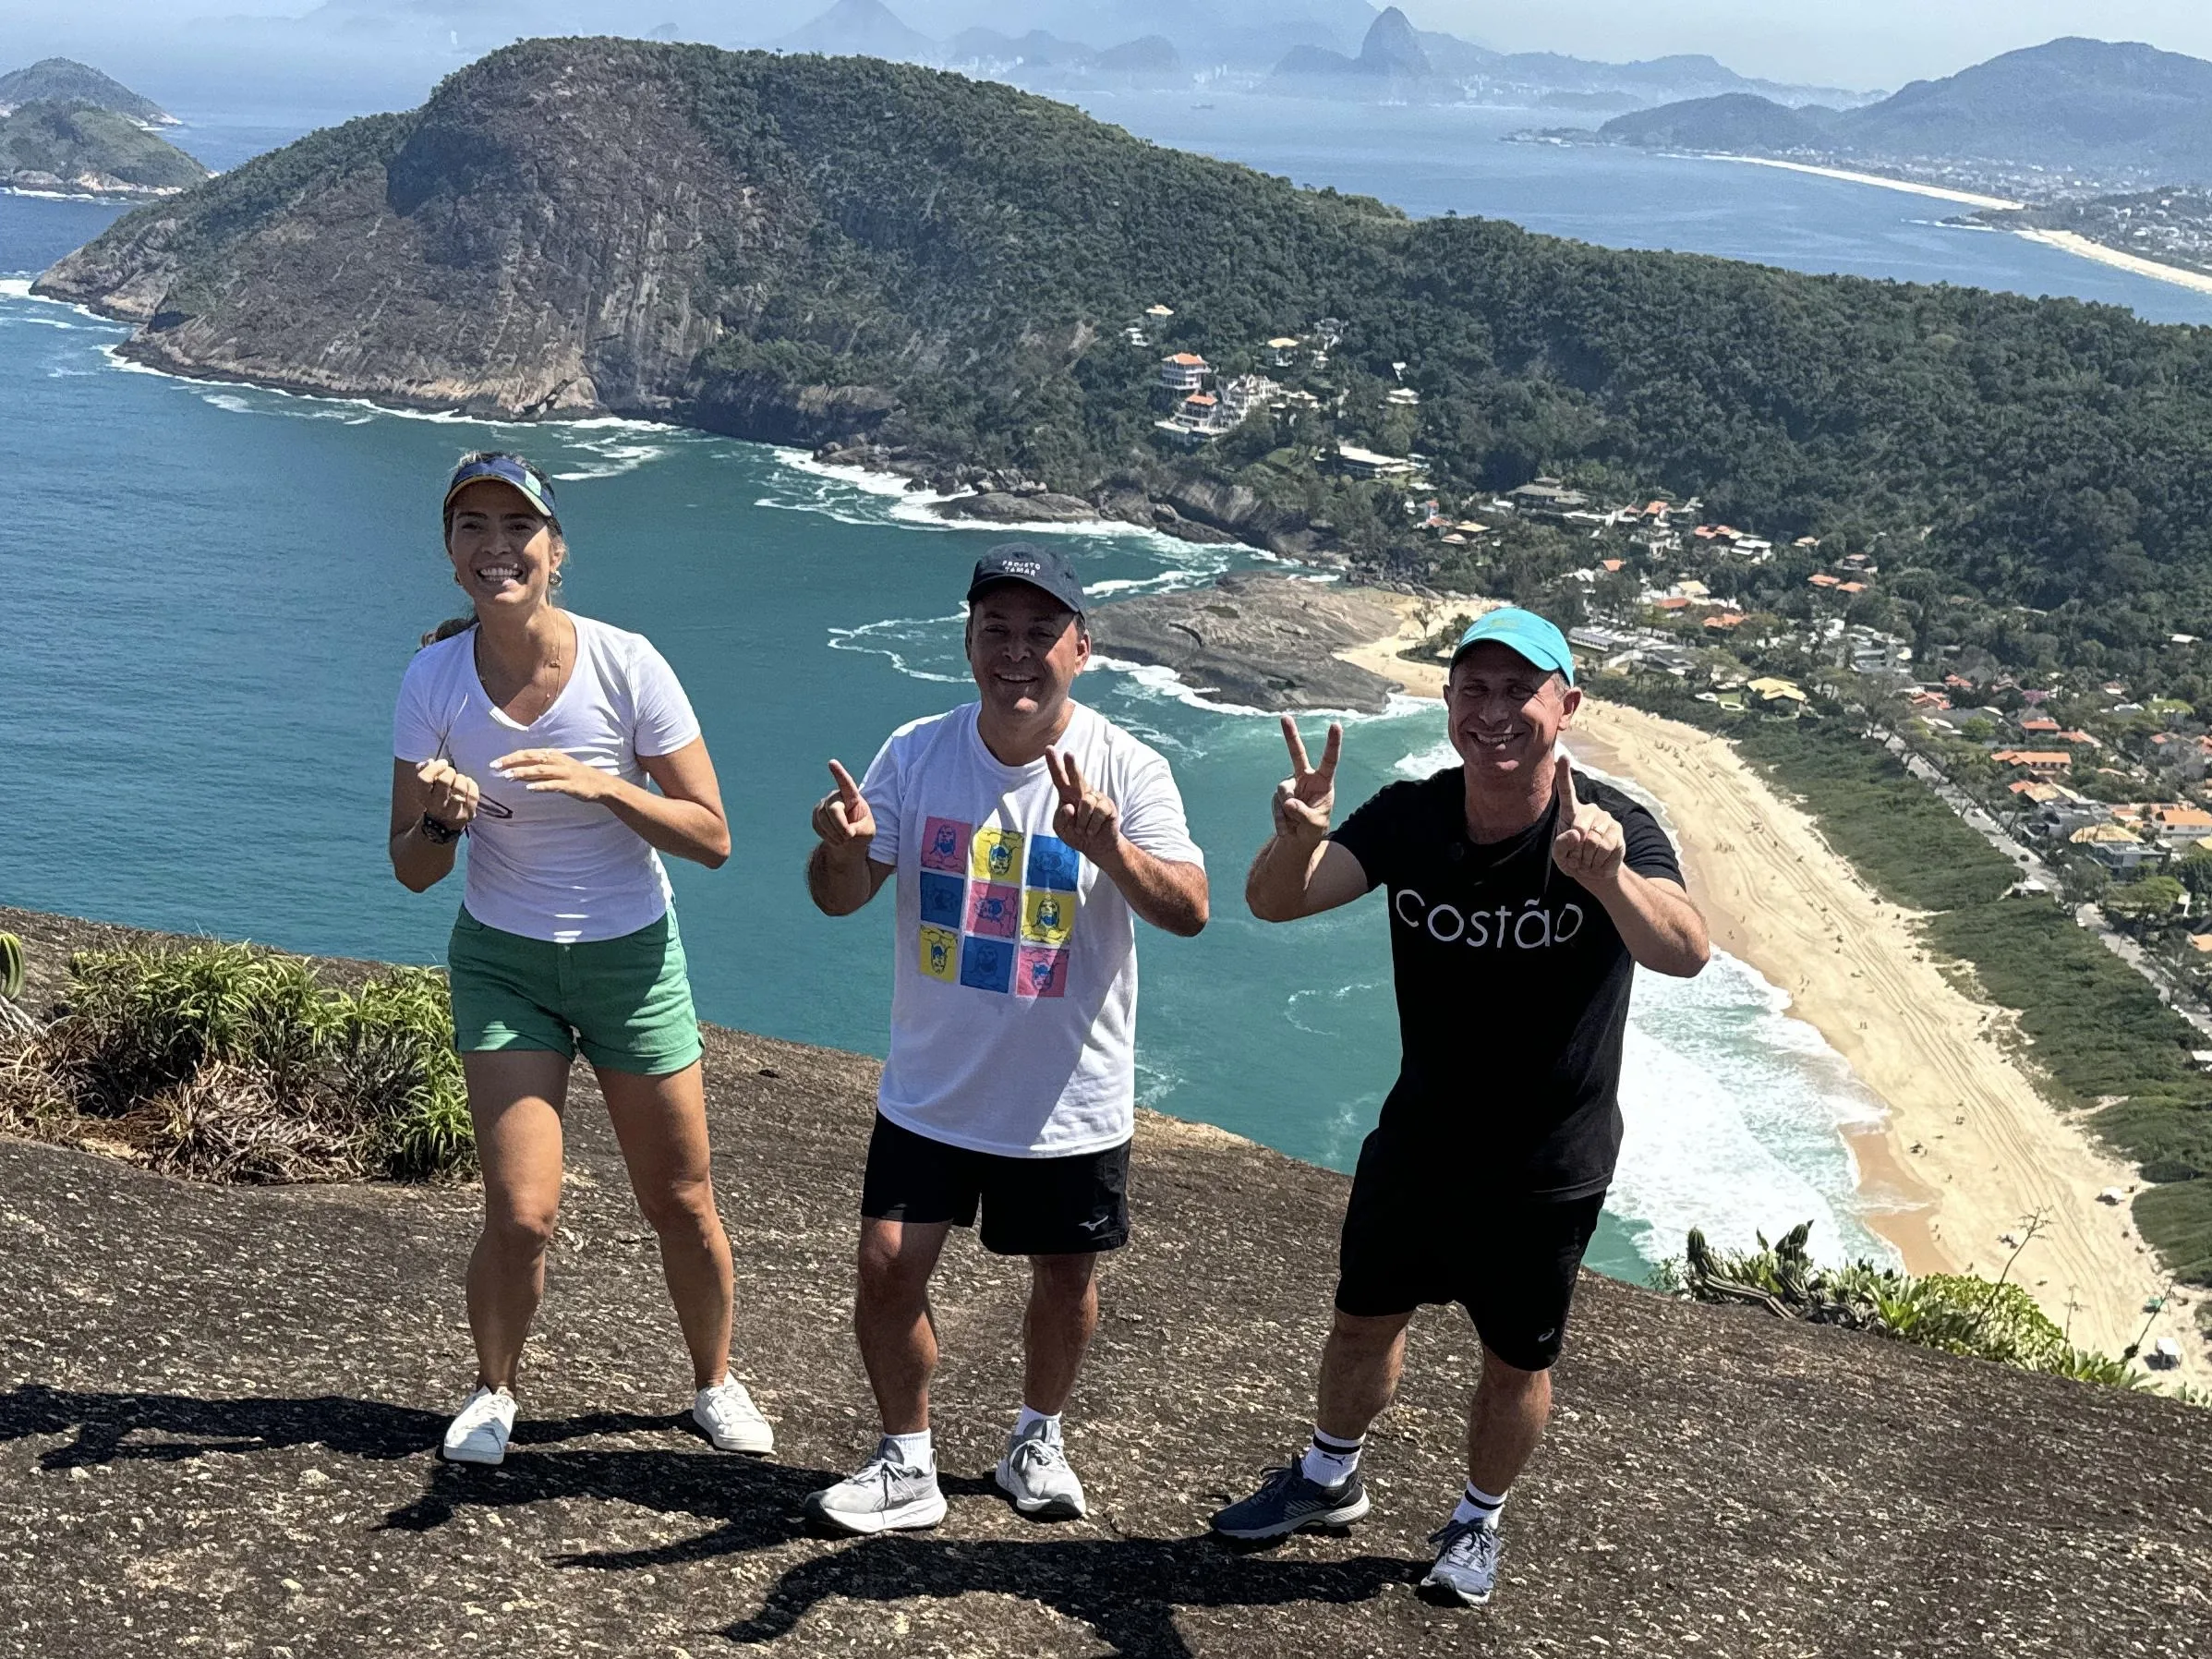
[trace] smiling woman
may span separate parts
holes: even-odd
[[[518,1357],[538,1305],[560,1196],[562,1111],[573,1058],[579,1047],[594,1066],[646,1217],[654,1229],[695,1374],[695,1418],[718,1447],[763,1454],[773,1447],[772,1431],[728,1370],[733,1269],[709,1180],[699,1033],[661,852],[718,867],[731,841],[713,767],[689,702],[668,664],[645,638],[562,611],[552,602],[567,549],[546,476],[519,456],[483,451],[465,456],[449,478],[442,501],[446,554],[473,615],[437,631],[407,669],[395,717],[390,852],[397,879],[419,893],[451,874],[462,837],[469,841],[465,895],[449,945],[454,1022],[484,1175],[486,1222],[467,1271],[467,1304],[478,1357],[477,1384],[444,1438],[449,1459],[500,1463],[513,1428]]]

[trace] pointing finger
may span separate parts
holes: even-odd
[[[1340,723],[1332,722],[1328,729],[1324,754],[1319,770],[1324,781],[1333,779],[1342,751],[1343,731]]]
[[[1555,795],[1560,805],[1563,821],[1572,822],[1577,809],[1570,761],[1563,753],[1557,759],[1555,773]]]
[[[1058,750],[1048,746],[1045,756],[1050,776],[1057,791],[1064,797],[1069,793],[1070,781],[1064,768],[1064,758]]]
[[[1080,800],[1088,793],[1087,784],[1073,756],[1070,754],[1063,757],[1070,788],[1073,795]]]
[[[837,793],[844,805],[850,810],[859,805],[861,798],[858,787],[850,774],[838,760],[832,758],[827,764],[835,782]]]
[[[1302,777],[1312,769],[1295,719],[1287,714],[1281,718],[1281,725],[1296,776]]]

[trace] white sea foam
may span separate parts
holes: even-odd
[[[0,298],[27,299],[33,297],[30,291],[32,279],[28,277],[0,277]]]
[[[1866,1228],[1855,1165],[1843,1131],[1881,1121],[1884,1109],[1812,1026],[1787,1014],[1788,996],[1741,962],[1718,951],[1703,974],[1689,981],[1639,973],[1626,1041],[1621,1096],[1626,1132],[1609,1205],[1616,1214],[1648,1225],[1638,1245],[1651,1261],[1680,1254],[1687,1229],[1697,1226],[1722,1247],[1748,1248],[1762,1232],[1771,1240],[1803,1221],[1813,1221],[1812,1253],[1828,1262],[1861,1257],[1893,1265],[1895,1251]]]
[[[1139,663],[1094,652],[1090,665],[1126,676],[1141,693],[1170,700],[1211,713],[1278,721],[1283,712],[1215,700],[1207,695],[1208,688],[1192,688],[1177,672],[1163,665]],[[1333,721],[1348,726],[1398,719],[1433,707],[1432,702],[1393,691],[1384,710],[1374,712],[1351,709],[1303,708],[1294,711],[1300,720]]]
[[[890,618],[849,628],[829,628],[829,648],[880,656],[888,660],[898,672],[916,680],[940,684],[972,684],[972,675],[966,672],[951,672],[917,666],[913,658],[931,649],[941,653],[947,648],[943,642],[928,636],[963,619],[964,612],[956,612],[948,615],[929,618]]]

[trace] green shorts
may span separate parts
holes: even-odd
[[[680,935],[672,910],[644,928],[612,939],[560,945],[487,926],[462,908],[448,944],[456,1050],[462,1054],[514,1050],[550,1051],[573,1057],[579,1047],[594,1067],[643,1075],[672,1074],[698,1060],[703,1053]]]

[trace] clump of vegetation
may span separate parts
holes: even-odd
[[[262,1183],[379,1179],[425,1181],[454,1178],[474,1169],[474,1146],[461,1070],[451,1046],[451,1007],[444,980],[429,969],[396,967],[350,991],[326,987],[308,962],[242,945],[211,944],[89,951],[71,959],[68,987],[51,1022],[0,1035],[0,1131],[119,1149],[162,1171],[212,1181]]]
[[[1703,1302],[1747,1303],[1780,1316],[1861,1330],[1952,1353],[1974,1356],[2031,1371],[2132,1389],[2146,1387],[2147,1379],[2123,1360],[2073,1346],[2021,1286],[1961,1275],[1911,1276],[1862,1262],[1832,1268],[1814,1265],[1806,1252],[1812,1224],[1807,1221],[1771,1245],[1762,1233],[1756,1252],[1732,1253],[1714,1250],[1698,1229],[1688,1233],[1686,1258],[1663,1265],[1654,1276],[1660,1288]]]

